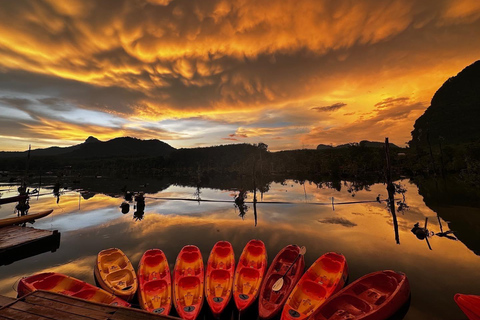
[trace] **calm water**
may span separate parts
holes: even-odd
[[[158,247],[164,251],[172,268],[178,253],[184,245],[195,244],[201,249],[205,263],[213,244],[221,239],[231,241],[238,259],[245,244],[253,237],[265,241],[270,262],[281,248],[289,244],[306,245],[305,266],[309,266],[321,255],[332,250],[344,254],[348,262],[351,282],[365,274],[379,270],[388,269],[405,272],[410,280],[412,295],[410,306],[404,319],[467,319],[453,301],[454,293],[480,294],[480,262],[478,232],[480,213],[477,203],[470,202],[447,205],[442,203],[443,197],[433,197],[429,209],[419,191],[419,187],[408,180],[398,181],[405,190],[405,209],[397,213],[399,245],[396,241],[393,219],[384,202],[374,202],[378,194],[382,200],[387,195],[384,184],[375,184],[356,192],[352,183],[344,182],[333,188],[288,180],[284,183],[271,183],[268,191],[262,195],[265,202],[295,202],[287,204],[257,203],[257,226],[255,226],[254,207],[249,202],[247,211],[242,218],[232,200],[238,190],[201,189],[200,199],[224,200],[226,202],[204,202],[167,200],[163,198],[183,198],[194,199],[199,196],[196,188],[164,184],[156,193],[153,186],[128,186],[133,190],[147,190],[145,213],[141,219],[135,216],[132,202],[129,214],[122,214],[119,207],[123,200],[121,194],[83,194],[63,189],[58,204],[50,189],[41,188],[42,196],[30,198],[31,213],[50,208],[56,209],[51,215],[34,223],[35,228],[61,231],[60,247],[54,252],[47,252],[0,267],[0,294],[12,297],[16,296],[15,285],[19,278],[40,272],[56,271],[94,284],[93,267],[97,252],[110,247],[118,247],[127,254],[135,267],[145,250]],[[419,239],[410,231],[417,221],[422,227],[427,216],[429,232],[448,232],[454,224],[458,228],[453,234],[447,233],[449,237],[431,236],[428,242]],[[0,206],[0,218],[13,217],[15,203]],[[16,186],[0,185],[2,197],[15,195]],[[337,203],[368,200],[373,202],[342,205]],[[246,201],[252,201],[254,195],[248,192]],[[402,194],[397,194],[396,198],[403,200]],[[452,221],[457,213],[460,220]],[[335,205],[333,210],[331,203],[333,196]],[[313,206],[313,202],[327,204]],[[261,201],[261,195],[257,192],[257,199]],[[204,318],[210,315],[204,311]],[[450,237],[459,237],[457,241]]]

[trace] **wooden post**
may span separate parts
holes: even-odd
[[[395,211],[395,202],[394,198],[395,190],[391,177],[391,167],[389,149],[389,140],[387,136],[385,139],[386,167],[386,177],[388,197],[388,203],[390,210],[392,214],[393,222],[394,226],[395,238],[397,244],[400,244],[398,228],[398,223]]]

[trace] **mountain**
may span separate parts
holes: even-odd
[[[480,121],[480,60],[467,67],[455,76],[447,80],[434,95],[430,105],[422,116],[416,120],[412,134],[412,139],[409,143],[410,147],[423,146],[427,146],[429,139],[431,145],[437,146],[440,142],[445,145],[461,144],[480,140],[479,119]]]
[[[337,149],[345,148],[350,147],[357,146],[371,148],[383,148],[385,144],[382,142],[377,142],[365,140],[363,140],[358,143],[354,142],[355,143],[350,143],[339,145],[335,147],[333,147],[329,145],[319,144],[316,149],[318,150]],[[399,148],[399,147],[391,143],[389,144],[390,148]]]
[[[117,138],[104,142],[92,137],[88,137],[84,143],[77,145],[63,148],[59,147],[54,147],[43,149],[35,149],[30,152],[31,157],[48,157],[53,156],[65,158],[88,159],[98,158],[121,157],[159,156],[166,156],[176,150],[176,149],[164,142],[157,140],[144,140],[128,137]],[[19,158],[26,157],[28,151],[23,152],[0,152],[0,158]]]

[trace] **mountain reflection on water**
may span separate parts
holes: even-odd
[[[0,267],[0,294],[15,297],[14,284],[21,277],[44,271],[62,272],[94,284],[93,267],[97,252],[110,247],[122,248],[136,267],[143,252],[151,248],[158,248],[164,251],[172,268],[178,253],[185,244],[196,244],[201,250],[205,262],[214,243],[220,240],[230,240],[238,257],[246,243],[254,237],[265,241],[270,262],[283,247],[289,244],[306,245],[305,263],[308,267],[324,252],[335,251],[344,254],[348,260],[351,282],[367,273],[379,270],[390,269],[405,272],[409,278],[412,290],[411,304],[404,319],[460,319],[464,317],[453,301],[454,293],[479,294],[480,245],[478,238],[480,224],[479,199],[478,191],[465,188],[449,180],[433,181],[427,180],[412,182],[408,180],[396,181],[395,209],[396,223],[386,201],[387,195],[386,186],[380,183],[339,181],[332,182],[283,180],[253,183],[247,179],[233,180],[211,177],[201,181],[171,181],[167,179],[141,178],[120,180],[85,178],[73,185],[64,182],[56,196],[52,193],[53,183],[39,190],[42,196],[30,198],[31,213],[48,208],[56,209],[51,215],[35,222],[34,226],[39,229],[58,230],[62,233],[60,248],[54,253],[48,252]],[[5,204],[0,207],[0,218],[13,216],[15,204]],[[2,187],[3,198],[14,194],[16,187]],[[144,193],[144,204],[136,197],[124,198],[129,190],[135,194]],[[413,228],[417,224],[422,229],[427,219],[428,236]],[[128,204],[128,211],[120,207],[123,203]],[[203,317],[209,318],[207,311]]]

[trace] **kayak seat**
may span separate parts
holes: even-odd
[[[149,295],[151,295],[160,294],[166,290],[167,290],[168,286],[167,282],[164,280],[155,280],[147,282],[144,285],[144,291]]]
[[[211,274],[211,280],[217,282],[221,282],[226,281],[230,279],[230,274],[228,271],[220,269],[216,270],[213,270]]]
[[[152,256],[149,256],[144,259],[144,262],[146,266],[152,267],[160,265],[164,260],[163,256],[161,255],[156,255]]]
[[[37,289],[44,290],[51,290],[60,284],[61,281],[65,279],[65,278],[60,276],[60,275],[53,274],[53,275],[47,277],[42,280],[36,282],[32,285]]]
[[[222,258],[227,257],[230,255],[231,251],[232,250],[228,247],[216,247],[215,249],[215,253],[218,257]]]
[[[182,260],[187,263],[191,263],[197,261],[199,258],[199,253],[196,251],[192,252],[184,252],[181,257],[181,261]]]
[[[333,299],[328,303],[322,307],[321,312],[320,310],[321,315],[327,319],[355,319],[364,314],[368,313],[372,308],[369,304],[362,300],[354,296],[350,295],[344,295]]]
[[[103,272],[108,273],[112,270],[121,269],[125,268],[127,265],[127,263],[124,256],[120,253],[115,251],[116,252],[103,254],[102,255],[99,259],[99,263]]]
[[[301,287],[304,294],[315,299],[322,299],[326,296],[326,292],[325,288],[321,285],[315,282],[311,281],[305,281]]]
[[[340,271],[341,267],[341,265],[339,261],[330,259],[331,258],[327,258],[327,259],[322,260],[322,268],[326,271],[330,273],[336,273]]]
[[[263,254],[264,250],[263,246],[255,245],[251,245],[247,247],[247,252],[252,255],[255,256],[259,256]]]
[[[372,305],[380,305],[384,302],[385,302],[387,295],[374,289],[367,289],[358,297]]]
[[[134,278],[132,273],[128,270],[123,270],[123,269],[111,273],[106,276],[106,282],[110,283],[113,287],[123,290],[125,290],[132,286],[134,283]]]
[[[72,295],[74,297],[75,297],[88,300],[95,295],[98,291],[99,290],[91,289],[85,289],[87,290],[82,290]]]

